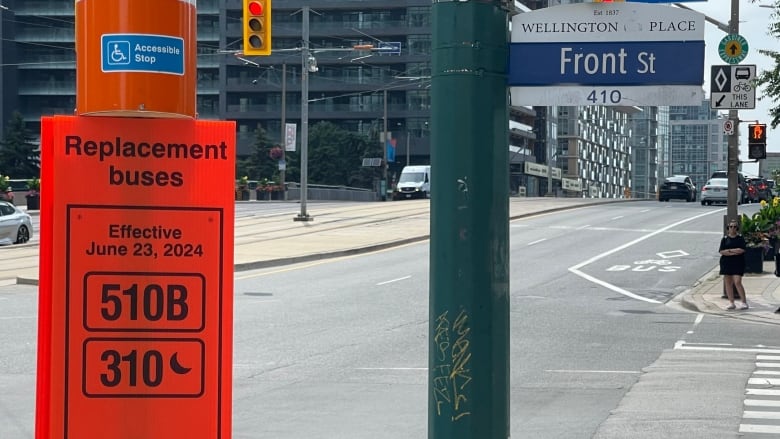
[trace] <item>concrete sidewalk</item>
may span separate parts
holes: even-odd
[[[780,278],[773,274],[775,265],[774,261],[764,261],[763,273],[746,273],[742,280],[750,308],[746,310],[726,310],[730,302],[723,297],[723,280],[719,273],[719,267],[716,267],[699,280],[700,281],[681,297],[681,302],[684,307],[698,312],[728,316],[738,319],[780,325],[780,314],[774,312],[780,305]],[[734,301],[739,307],[740,301]]]

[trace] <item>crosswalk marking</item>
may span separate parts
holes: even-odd
[[[763,385],[780,386],[780,379],[769,378],[765,378],[761,377],[762,378],[749,378],[748,383],[748,384],[753,385]]]
[[[744,405],[752,407],[780,407],[780,400],[773,400],[747,399],[744,401]]]
[[[757,433],[776,434],[780,434],[780,426],[768,425],[759,425],[745,424],[741,424],[739,430],[740,433]]]
[[[753,395],[774,396],[780,396],[780,389],[776,390],[770,389],[753,389],[749,388],[747,389],[746,390],[746,394],[749,395]]]
[[[756,411],[744,411],[743,418],[758,419],[780,419],[780,412]]]
[[[748,379],[744,404],[742,419],[738,432],[759,435],[780,435],[780,396],[780,355],[767,355],[763,352],[756,355],[756,368]]]

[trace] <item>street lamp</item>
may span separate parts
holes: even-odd
[[[300,213],[294,219],[294,221],[311,221],[313,218],[306,212],[308,191],[308,110],[309,78],[309,73],[317,71],[316,59],[310,54],[309,47],[309,6],[304,6],[302,14],[303,25],[302,28],[303,45],[301,53],[301,133],[300,180],[300,202],[301,206]]]

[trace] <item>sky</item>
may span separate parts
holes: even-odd
[[[739,64],[755,64],[758,72],[771,69],[773,64],[771,59],[758,53],[758,49],[768,49],[780,47],[780,41],[767,34],[773,9],[759,7],[758,4],[772,4],[775,0],[762,0],[753,4],[747,0],[739,0],[739,15],[740,19],[739,32],[748,42],[748,56]],[[769,130],[767,134],[767,151],[780,153],[780,128],[772,130],[770,126],[769,109],[772,105],[771,99],[758,100],[762,95],[760,88],[756,93],[757,102],[755,110],[739,110],[739,120],[749,121],[757,121],[767,124]],[[727,65],[718,54],[718,48],[720,41],[726,34],[708,21],[705,25],[705,48],[704,85],[705,96],[709,99],[710,91],[709,77],[711,65]],[[730,18],[731,0],[709,0],[705,2],[686,2],[685,5],[727,25]],[[742,122],[740,126],[740,160],[748,160],[747,153],[747,122]],[[758,165],[753,163],[743,164],[743,171],[749,174],[758,174]]]

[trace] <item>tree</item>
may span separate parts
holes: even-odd
[[[366,188],[372,188],[374,179],[378,177],[378,168],[366,167],[362,166],[363,158],[376,157],[382,157],[382,152],[378,142],[371,142],[368,137],[342,129],[329,122],[319,122],[312,127],[309,134],[309,156],[308,171],[309,181],[316,184],[337,185]]]
[[[265,178],[271,180],[275,180],[278,173],[278,162],[269,156],[270,149],[277,145],[271,141],[266,132],[260,125],[255,131],[255,142],[252,147],[252,151],[248,157],[244,159],[237,160],[236,169],[236,174],[237,178],[247,176],[252,180],[259,180]]]
[[[757,76],[757,81],[758,85],[763,86],[765,97],[771,98],[774,105],[769,111],[771,128],[777,128],[780,122],[780,51],[769,49],[759,49],[758,52],[773,59],[774,63],[774,67],[770,70],[761,71]],[[774,9],[770,16],[773,20],[770,24],[768,34],[776,39],[780,39],[780,0],[775,0],[773,4]]]
[[[40,152],[37,145],[33,143],[35,139],[26,128],[21,113],[15,111],[6,128],[4,137],[0,144],[0,168],[1,172],[14,178],[27,178],[38,177],[40,173]]]

